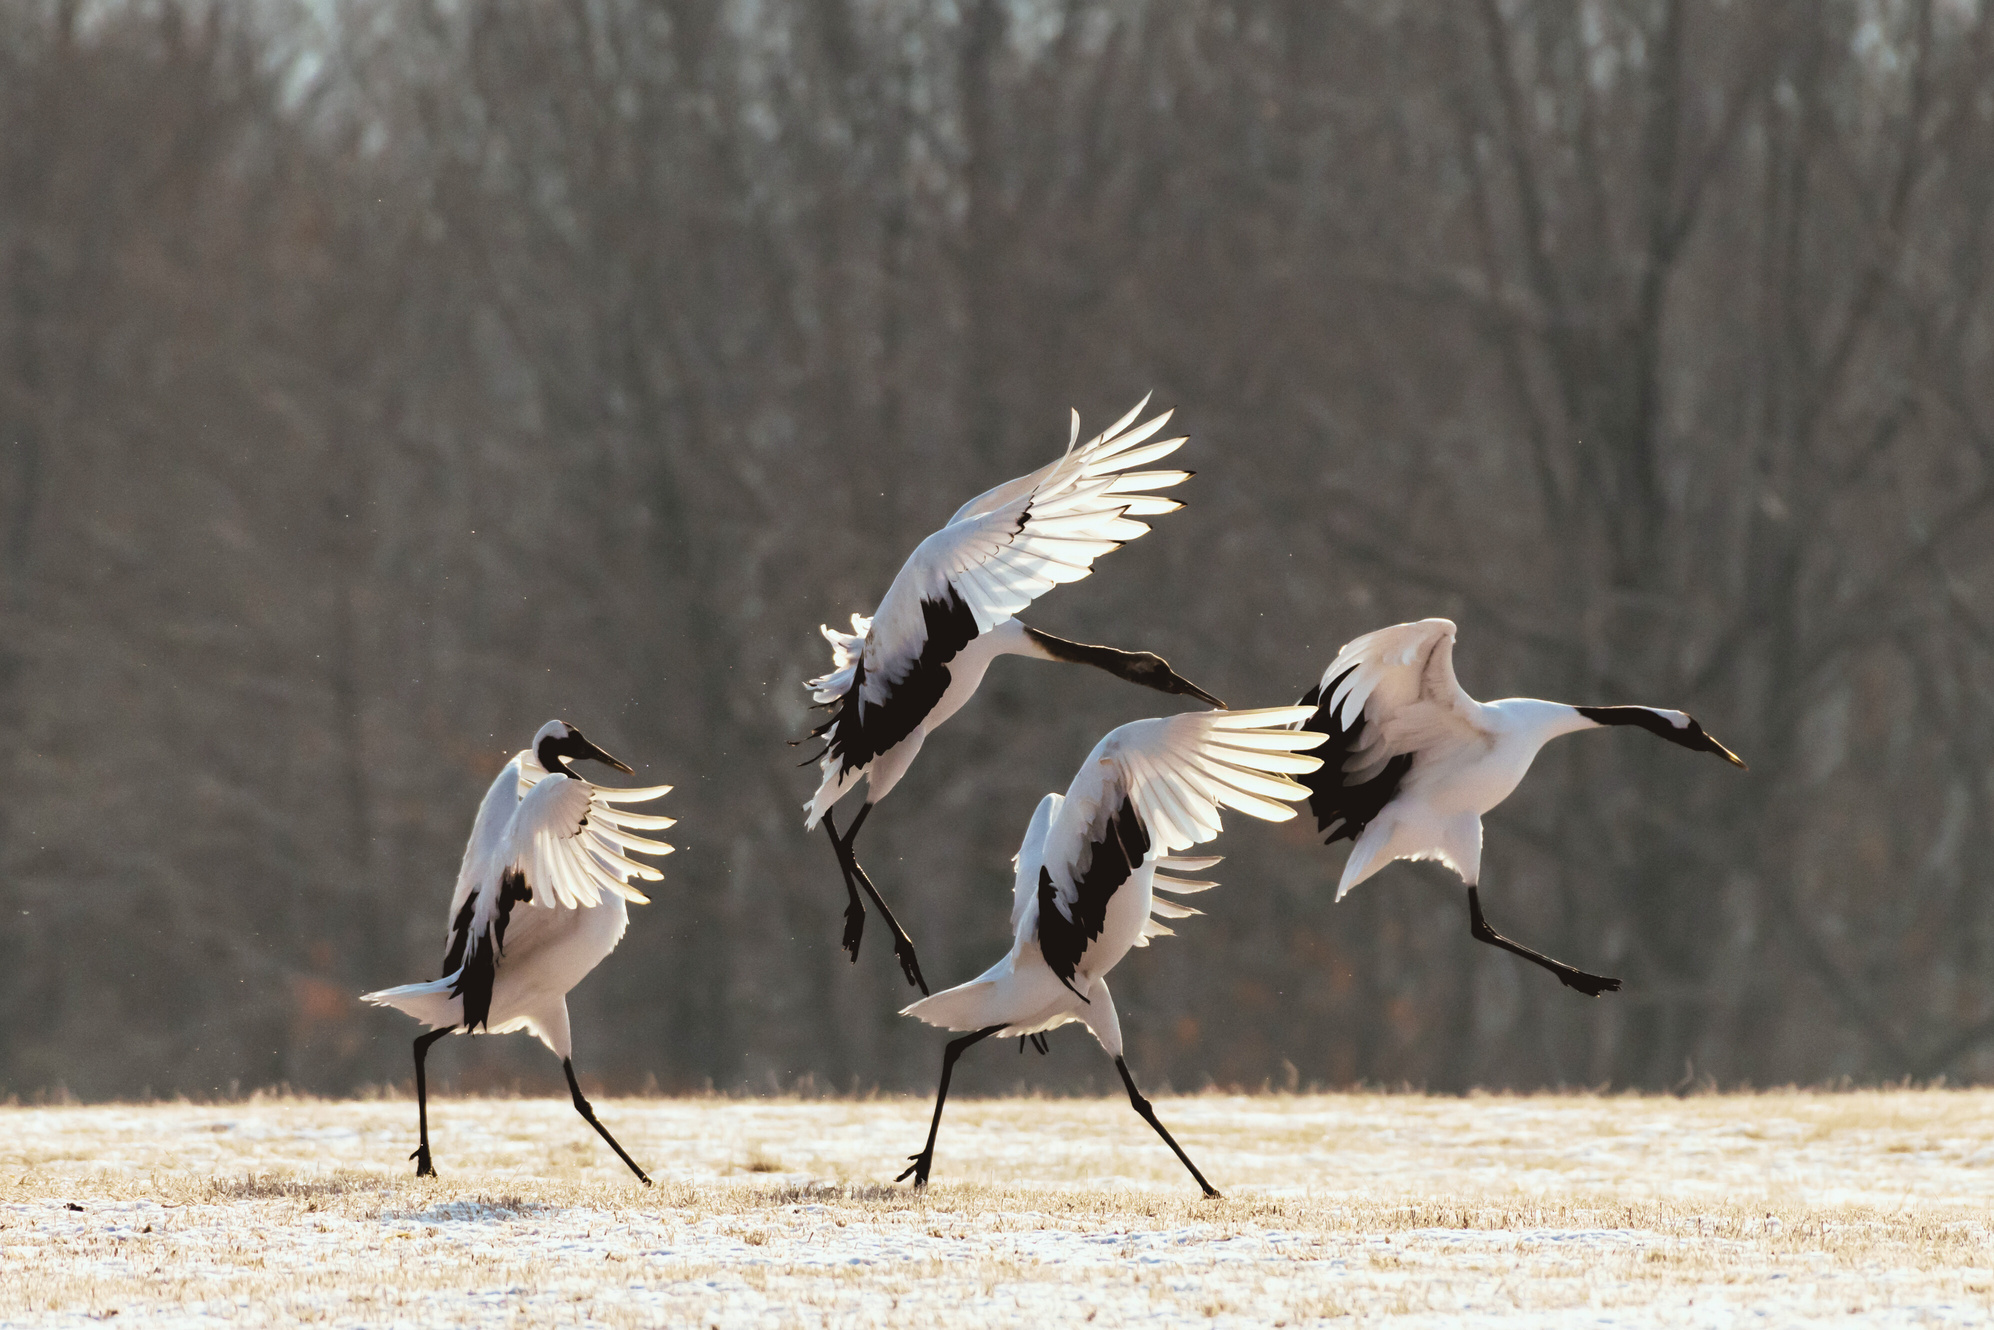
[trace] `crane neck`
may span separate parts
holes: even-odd
[[[545,770],[552,774],[556,774],[575,779],[582,779],[567,764],[566,756],[556,752],[554,747],[556,740],[551,736],[541,742],[535,753],[536,758]]]
[[[1510,698],[1487,704],[1485,709],[1501,716],[1504,727],[1520,736],[1532,739],[1538,747],[1558,737],[1599,726],[1599,722],[1583,714],[1580,709],[1567,704],[1532,698]]]
[[[1046,633],[1013,620],[1020,630],[1021,645],[1014,649],[1020,654],[1028,654],[1044,659],[1089,665],[1120,675],[1125,673],[1125,659],[1134,654],[1108,647],[1081,643]]]

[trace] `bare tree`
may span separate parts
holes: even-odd
[[[916,1083],[928,1066],[884,951],[849,966],[835,944],[843,893],[801,824],[804,679],[825,665],[815,625],[871,609],[907,550],[971,492],[1040,464],[1061,442],[1069,404],[1096,420],[1153,387],[1191,432],[1189,505],[1044,609],[1048,629],[1150,645],[1239,705],[1297,697],[1343,639],[1403,617],[1455,616],[1471,690],[1688,706],[1754,763],[1749,778],[1606,736],[1559,744],[1491,823],[1487,884],[1518,931],[1628,977],[1626,992],[1588,1004],[1470,943],[1446,879],[1401,865],[1332,907],[1336,860],[1301,829],[1236,828],[1212,911],[1127,974],[1134,1056],[1178,1085],[1300,1080],[1531,1085],[1986,1074],[1994,1020],[1987,894],[1990,587],[1989,28],[1977,9],[1925,3],[1500,0],[1450,8],[1273,0],[915,3],[501,0],[477,6],[351,0],[323,8],[21,6],[0,18],[0,704],[15,734],[0,841],[0,981],[27,1021],[0,1035],[0,1089],[206,1090],[282,1080],[331,1090],[404,1074],[401,1034],[350,996],[440,957],[440,907],[479,789],[526,733],[562,713],[678,791],[668,884],[578,1000],[604,1006],[594,1063],[661,1086]],[[921,781],[868,827],[936,978],[954,979],[1003,937],[1009,856],[1032,806],[1108,727],[1154,708],[1116,685],[1014,663],[928,746]],[[504,1041],[478,1041],[437,1068],[473,1086],[539,1077]],[[1084,1085],[1094,1064],[1059,1046],[1033,1077]]]

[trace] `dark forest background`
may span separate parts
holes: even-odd
[[[485,783],[548,716],[566,716],[672,794],[679,852],[621,948],[575,995],[579,1063],[608,1088],[927,1087],[939,1039],[893,1013],[908,998],[876,920],[856,968],[836,947],[843,894],[826,845],[802,832],[804,680],[828,666],[817,625],[871,609],[906,553],[969,495],[1052,458],[1075,405],[1091,433],[1152,388],[1189,434],[1187,508],[1030,613],[1048,631],[1155,651],[1237,706],[1292,701],[1355,633],[1426,614],[1455,617],[1470,692],[1686,707],[1753,764],[1749,775],[1624,731],[1561,740],[1490,823],[1484,888],[1499,928],[1628,985],[1596,1002],[1469,938],[1459,884],[1432,866],[1397,865],[1333,907],[1340,860],[1304,831],[1232,818],[1208,912],[1116,973],[1135,1069],[1151,1084],[1675,1085],[1994,1076],[1994,298],[1994,19],[1968,0],[1497,0],[1429,6],[1378,0],[360,0],[22,4],[0,5],[0,729],[0,1093],[202,1094],[281,1083],[330,1093],[407,1077],[410,1023],[353,995],[434,972],[457,858]],[[1109,727],[1169,704],[1095,672],[1005,661],[866,829],[867,861],[943,984],[969,977],[1006,945],[1010,856],[1034,805]],[[523,1038],[453,1042],[431,1066],[463,1088],[555,1088],[555,1063]],[[1099,1050],[1069,1031],[1047,1059],[972,1059],[968,1086],[1111,1087]]]

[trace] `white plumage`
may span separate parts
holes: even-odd
[[[849,897],[844,945],[855,960],[865,915],[858,888],[864,887],[895,934],[895,951],[910,981],[926,993],[913,948],[855,859],[851,846],[866,815],[902,778],[927,737],[969,700],[994,658],[1011,654],[1093,665],[1143,685],[1223,705],[1153,655],[1067,641],[1025,626],[1013,616],[1055,585],[1088,577],[1095,559],[1150,530],[1136,518],[1172,512],[1181,504],[1146,492],[1179,484],[1191,474],[1180,470],[1134,470],[1178,450],[1185,437],[1154,440],[1172,414],[1167,411],[1135,426],[1147,398],[1108,430],[1081,445],[1075,412],[1066,454],[1039,470],[996,487],[963,505],[944,528],[925,538],[905,562],[872,616],[852,615],[852,634],[821,628],[832,648],[833,670],[805,685],[830,716],[813,734],[824,739],[819,786],[806,808],[806,830],[824,822],[838,855]],[[867,801],[841,839],[830,816],[832,807],[863,779],[867,782]]]
[[[617,946],[627,927],[626,901],[649,902],[630,879],[661,880],[662,873],[628,854],[664,855],[673,848],[636,832],[673,826],[671,818],[631,812],[617,805],[655,800],[671,786],[623,789],[594,786],[567,767],[568,759],[593,759],[630,771],[563,721],[550,721],[537,735],[533,747],[515,754],[492,783],[477,814],[450,904],[442,978],[364,994],[363,1001],[402,1010],[433,1029],[415,1042],[421,1140],[416,1154],[419,1175],[433,1174],[427,1138],[424,1060],[429,1043],[444,1034],[531,1032],[561,1059],[577,1109],[643,1180],[649,1180],[595,1118],[574,1076],[566,994]]]
[[[1215,884],[1166,874],[1209,869],[1218,859],[1176,854],[1219,835],[1221,809],[1232,808],[1269,821],[1288,821],[1307,789],[1290,777],[1314,772],[1321,760],[1304,753],[1324,741],[1319,734],[1286,728],[1311,716],[1312,707],[1286,707],[1250,711],[1198,713],[1123,724],[1100,741],[1063,795],[1047,794],[1034,813],[1015,861],[1012,949],[1004,959],[974,980],[914,1003],[902,1012],[946,1029],[975,1032],[948,1045],[929,1141],[906,1174],[925,1184],[953,1063],[969,1045],[992,1035],[1036,1036],[1072,1021],[1085,1023],[1117,1066],[1135,1108],[1167,1141],[1208,1194],[1216,1194],[1154,1116],[1125,1065],[1121,1029],[1105,977],[1130,949],[1172,932],[1161,920],[1196,915],[1198,911],[1153,893],[1192,894]]]
[[[1444,618],[1395,625],[1358,637],[1345,645],[1302,701],[1315,709],[1303,727],[1326,736],[1323,767],[1308,778],[1310,806],[1328,843],[1347,838],[1355,841],[1338,886],[1337,899],[1396,859],[1435,859],[1459,874],[1468,886],[1471,930],[1476,937],[1543,965],[1569,986],[1592,995],[1619,988],[1620,980],[1591,975],[1512,942],[1486,925],[1477,892],[1483,838],[1481,817],[1511,795],[1544,745],[1559,735],[1610,725],[1635,725],[1692,751],[1714,753],[1741,767],[1743,763],[1684,712],[1640,706],[1589,707],[1525,698],[1478,703],[1457,683],[1452,658],[1457,626]]]

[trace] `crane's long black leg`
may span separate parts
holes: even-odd
[[[648,1187],[653,1185],[651,1180],[596,1117],[589,1102],[584,1095],[576,1079],[571,1059],[563,1059],[563,1067],[571,1092],[574,1106],[579,1113],[601,1136],[644,1185]]]
[[[827,810],[822,822],[833,845],[848,894],[848,905],[845,915],[845,925],[841,945],[848,953],[853,964],[857,961],[865,920],[865,910],[849,865],[845,844],[838,835],[831,810]]]
[[[409,1157],[417,1161],[417,1177],[435,1176],[427,1132],[425,1058],[430,1045],[450,1033],[454,1027],[424,1033],[414,1040],[413,1047],[419,1118],[419,1146]]]
[[[1621,979],[1590,974],[1516,943],[1497,932],[1486,922],[1480,906],[1477,887],[1471,886],[1467,888],[1470,917],[1471,934],[1476,940],[1499,947],[1542,967],[1554,974],[1563,984],[1588,996],[1598,996],[1604,992],[1618,991],[1622,985]]]
[[[858,881],[892,932],[895,956],[907,980],[926,997],[930,991],[925,981],[912,940],[902,928],[864,870],[853,858],[850,864]]]
[[[857,862],[851,846],[873,805],[868,803],[863,805],[842,839],[832,830],[832,838],[838,849],[841,865],[847,876],[848,890],[854,880],[865,892],[892,932],[895,956],[907,980],[925,996],[929,994],[911,939],[900,925],[865,871]],[[863,921],[863,908],[854,894],[847,912],[847,949],[856,960],[858,931],[854,927],[854,911],[860,928]],[[830,827],[830,813],[827,809],[825,822]]]
[[[909,1156],[913,1164],[896,1177],[895,1182],[906,1180],[912,1174],[916,1188],[927,1186],[931,1169],[935,1144],[954,1065],[963,1052],[976,1043],[996,1033],[1003,1026],[993,1025],[951,1041],[946,1045],[934,1113],[926,1143],[920,1153]]]
[[[1135,1111],[1149,1123],[1190,1172],[1208,1198],[1218,1198],[1221,1194],[1213,1187],[1157,1118],[1150,1103],[1139,1091],[1123,1057],[1117,1055],[1115,1062]]]

